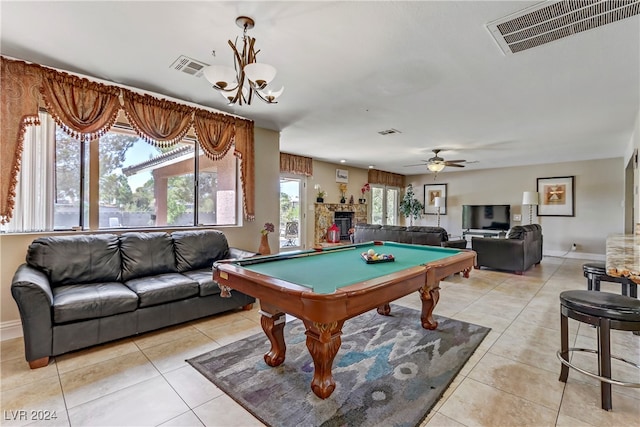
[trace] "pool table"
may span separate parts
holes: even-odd
[[[313,392],[322,399],[331,395],[335,388],[335,382],[331,373],[333,360],[341,344],[341,332],[344,321],[375,308],[383,315],[390,315],[390,302],[415,291],[419,292],[422,303],[421,322],[424,329],[435,329],[438,325],[431,314],[439,298],[439,281],[452,274],[462,272],[467,277],[475,262],[475,251],[388,242],[370,242],[348,246],[286,253],[239,260],[228,260],[214,263],[214,277],[221,289],[221,296],[229,296],[233,289],[257,298],[260,302],[261,325],[272,346],[263,358],[269,366],[278,366],[284,362],[286,349],[283,334],[286,313],[301,319],[306,327],[306,344],[314,363],[314,374],[311,385]],[[371,249],[378,254],[392,254],[394,261],[368,263],[362,255]]]

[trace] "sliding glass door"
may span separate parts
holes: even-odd
[[[279,247],[281,251],[302,249],[303,235],[304,211],[301,207],[304,206],[303,193],[302,189],[304,184],[303,180],[300,176],[283,174],[280,178],[280,213],[279,236]]]

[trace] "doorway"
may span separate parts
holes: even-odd
[[[392,225],[398,225],[398,208],[399,188],[395,187],[379,186],[371,185],[371,224]]]
[[[280,176],[280,213],[279,236],[279,245],[280,251],[294,250],[298,250],[303,247],[304,217],[304,210],[300,207],[304,206],[303,194],[302,190],[304,186],[303,178],[293,175],[286,175],[284,174]]]

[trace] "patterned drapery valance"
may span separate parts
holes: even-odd
[[[4,224],[11,219],[13,212],[17,175],[19,171],[25,128],[31,125],[39,125],[38,107],[45,107],[62,129],[73,137],[86,140],[100,137],[109,130],[115,121],[119,110],[123,109],[133,127],[140,137],[155,145],[170,146],[181,140],[192,126],[196,131],[197,139],[206,155],[215,160],[222,156],[235,144],[234,155],[241,160],[241,184],[243,188],[244,217],[248,220],[255,220],[254,124],[251,120],[215,113],[147,95],[141,95],[127,89],[103,84],[37,65],[0,57],[0,99],[2,103],[0,113],[0,223]]]
[[[389,186],[402,188],[404,187],[405,177],[404,175],[373,169],[368,170],[368,182],[371,184],[376,184]]]
[[[311,176],[313,175],[313,160],[312,158],[296,155],[285,153],[280,153],[280,173],[288,173],[300,175]]]

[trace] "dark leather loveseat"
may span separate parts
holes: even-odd
[[[541,226],[537,224],[532,224],[521,226],[513,226],[505,238],[477,237],[472,237],[472,249],[477,253],[476,262],[476,268],[485,267],[500,270],[512,271],[518,274],[521,274],[532,266],[540,263],[542,259],[543,236],[542,235]]]
[[[255,299],[239,292],[233,292],[230,298],[220,298],[220,289],[212,278],[212,265],[217,260],[252,256],[256,254],[229,247],[224,233],[213,230],[191,230],[172,232],[130,232],[119,235],[103,234],[42,237],[33,241],[28,250],[25,263],[18,268],[12,281],[11,290],[20,312],[24,337],[26,359],[32,368],[46,366],[52,356],[195,319],[240,307],[250,308]]]
[[[376,240],[381,241],[389,241],[412,244],[453,247],[461,249],[466,248],[467,241],[463,239],[450,241],[448,238],[448,234],[445,229],[440,227],[420,226],[408,226],[410,227],[372,224],[356,224],[354,234],[354,243],[359,243],[372,241]]]

